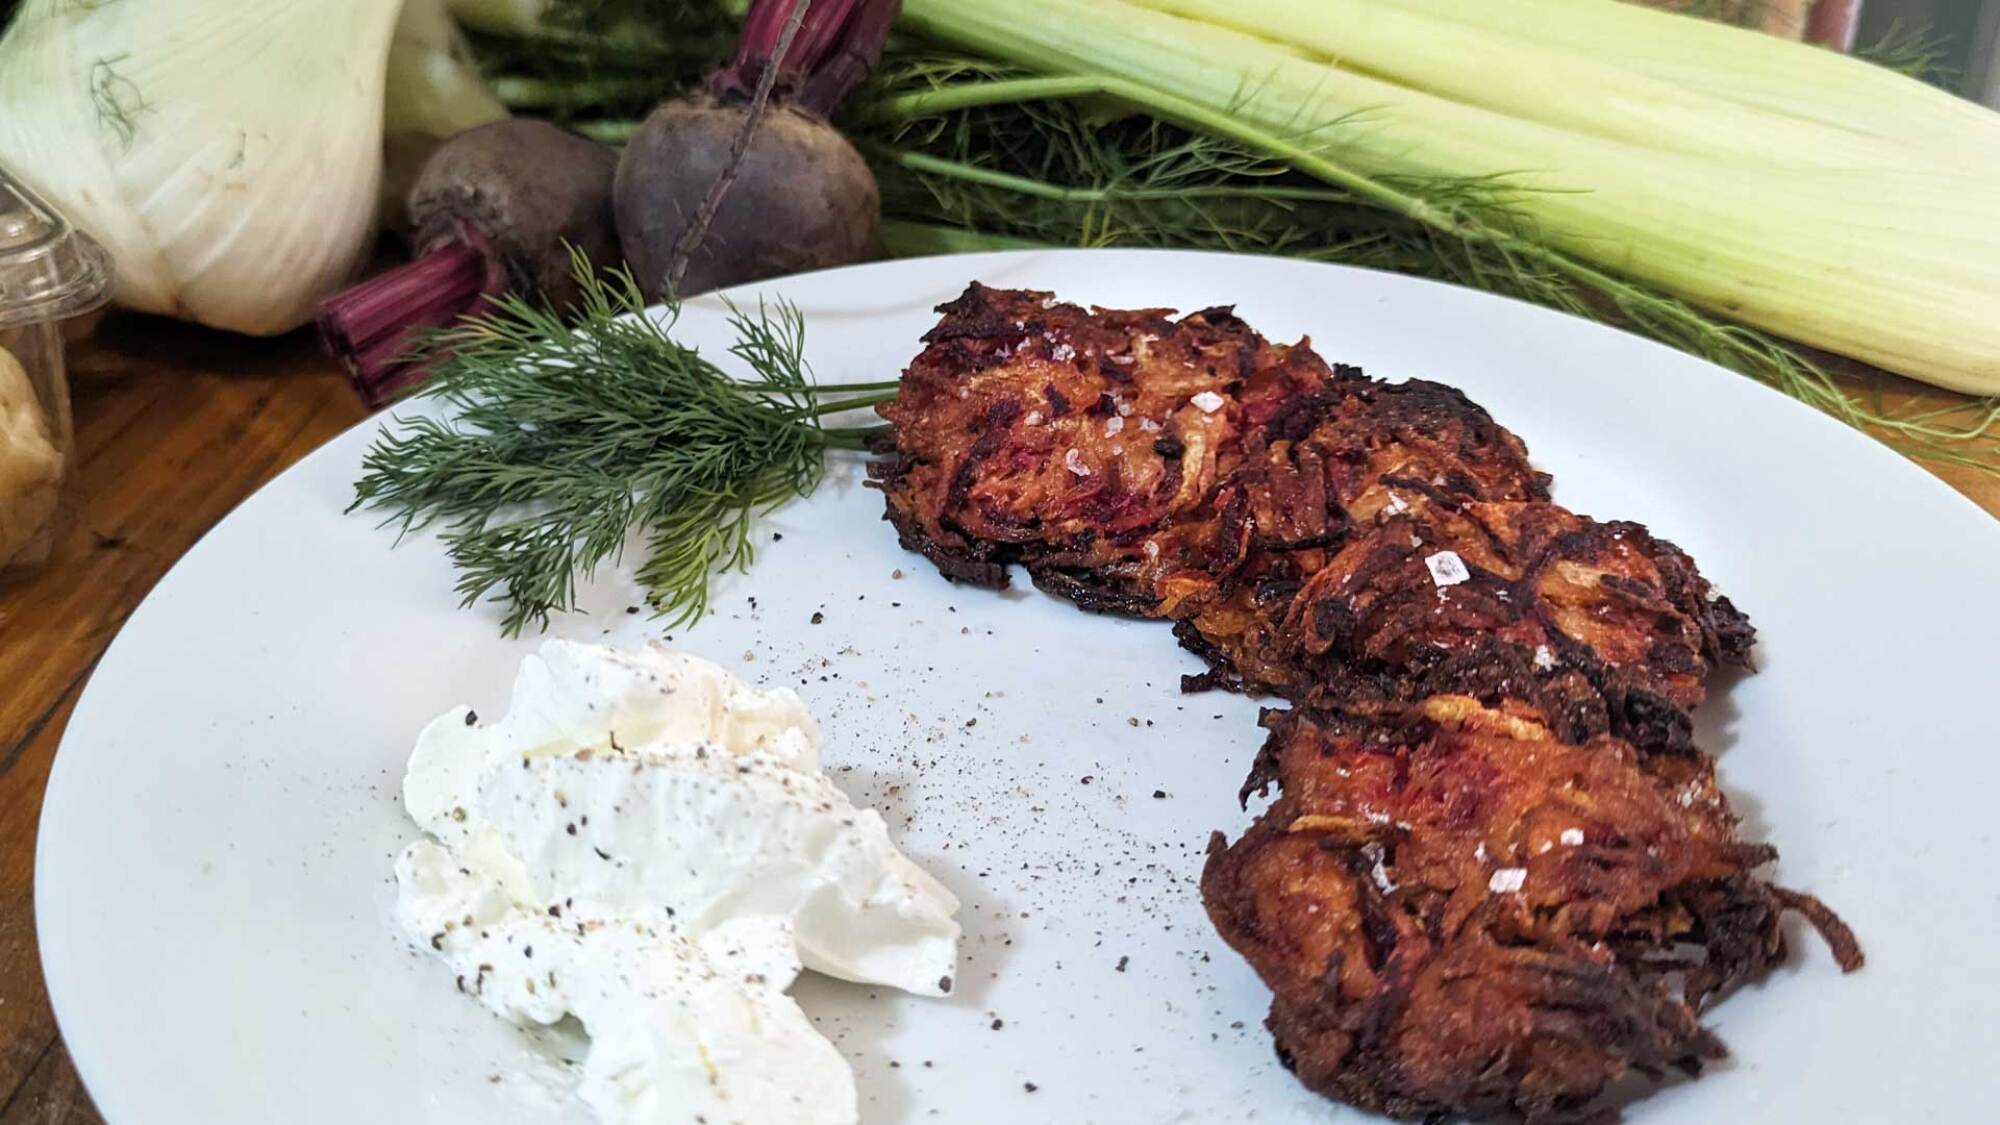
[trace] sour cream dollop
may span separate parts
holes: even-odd
[[[397,859],[398,923],[411,942],[449,962],[462,990],[517,1024],[547,1024],[574,1014],[592,1036],[579,1093],[604,1122],[625,1125],[691,1121],[834,1125],[858,1119],[852,1071],[785,992],[802,968],[933,996],[950,991],[959,934],[956,897],[897,850],[879,813],[855,807],[819,768],[820,729],[792,691],[757,691],[713,663],[656,646],[632,652],[554,640],[522,664],[507,716],[484,726],[464,707],[437,718],[420,735],[404,781],[405,808],[430,837],[413,844]]]

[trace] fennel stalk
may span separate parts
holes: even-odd
[[[886,62],[872,97],[863,100],[856,123],[883,183],[885,210],[925,226],[894,228],[891,250],[908,253],[1011,248],[1021,240],[1048,245],[1142,245],[1272,253],[1406,272],[1492,291],[1624,327],[1743,373],[1874,434],[1910,455],[2000,473],[2000,400],[1979,397],[1954,410],[1901,413],[1886,410],[1871,378],[1851,364],[1832,365],[1779,338],[1726,321],[1652,289],[1550,253],[1511,209],[1520,188],[1495,180],[1361,180],[1358,191],[1301,178],[1289,164],[1245,143],[1125,111],[1101,99],[1118,87],[1087,78],[1049,77],[942,53]],[[940,228],[957,228],[948,247],[936,243]]]

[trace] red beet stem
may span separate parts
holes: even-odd
[[[829,115],[859,83],[878,56],[900,9],[900,0],[804,0],[808,8],[785,58],[780,61],[776,90],[787,99],[803,90],[815,91],[809,99],[799,98],[799,104]],[[731,62],[710,78],[709,89],[719,97],[748,97],[772,58],[794,5],[802,0],[752,0]]]
[[[413,261],[332,296],[320,304],[316,319],[325,345],[346,368],[355,387],[372,409],[381,407],[403,389],[422,381],[430,372],[425,358],[414,356],[426,332],[449,325],[485,307],[488,299],[506,290],[506,276],[484,239],[468,231],[463,238],[435,246]]]
[[[796,100],[799,105],[830,119],[873,69],[879,60],[891,28],[900,15],[900,0],[860,0],[860,7],[846,23],[829,59],[815,69],[805,83]]]
[[[1805,41],[1818,44],[1843,53],[1852,52],[1859,23],[1861,0],[1817,0],[1810,7],[1804,33]]]

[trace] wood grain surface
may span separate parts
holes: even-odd
[[[0,1125],[99,1123],[57,1033],[40,970],[32,918],[32,867],[39,806],[56,746],[82,685],[108,642],[154,583],[207,529],[262,484],[366,414],[344,381],[304,333],[270,341],[249,341],[146,318],[113,317],[71,355],[79,455],[66,528],[51,563],[28,575],[0,579],[0,1092]],[[1938,474],[2000,517],[2000,479],[1946,466]],[[1893,405],[1949,405],[1955,395],[1899,383],[1887,395]]]

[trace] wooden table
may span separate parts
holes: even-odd
[[[256,488],[366,414],[339,374],[303,333],[275,341],[247,341],[145,318],[113,318],[72,355],[79,457],[74,512],[54,560],[30,576],[0,583],[0,789],[0,1092],[0,1125],[99,1122],[59,1039],[40,971],[33,926],[31,876],[39,805],[57,744],[82,685],[108,642],[153,584],[211,526]],[[2000,479],[1948,467],[1939,474],[2000,516]],[[1939,404],[1951,401],[1944,393],[1898,385],[1894,395]]]

